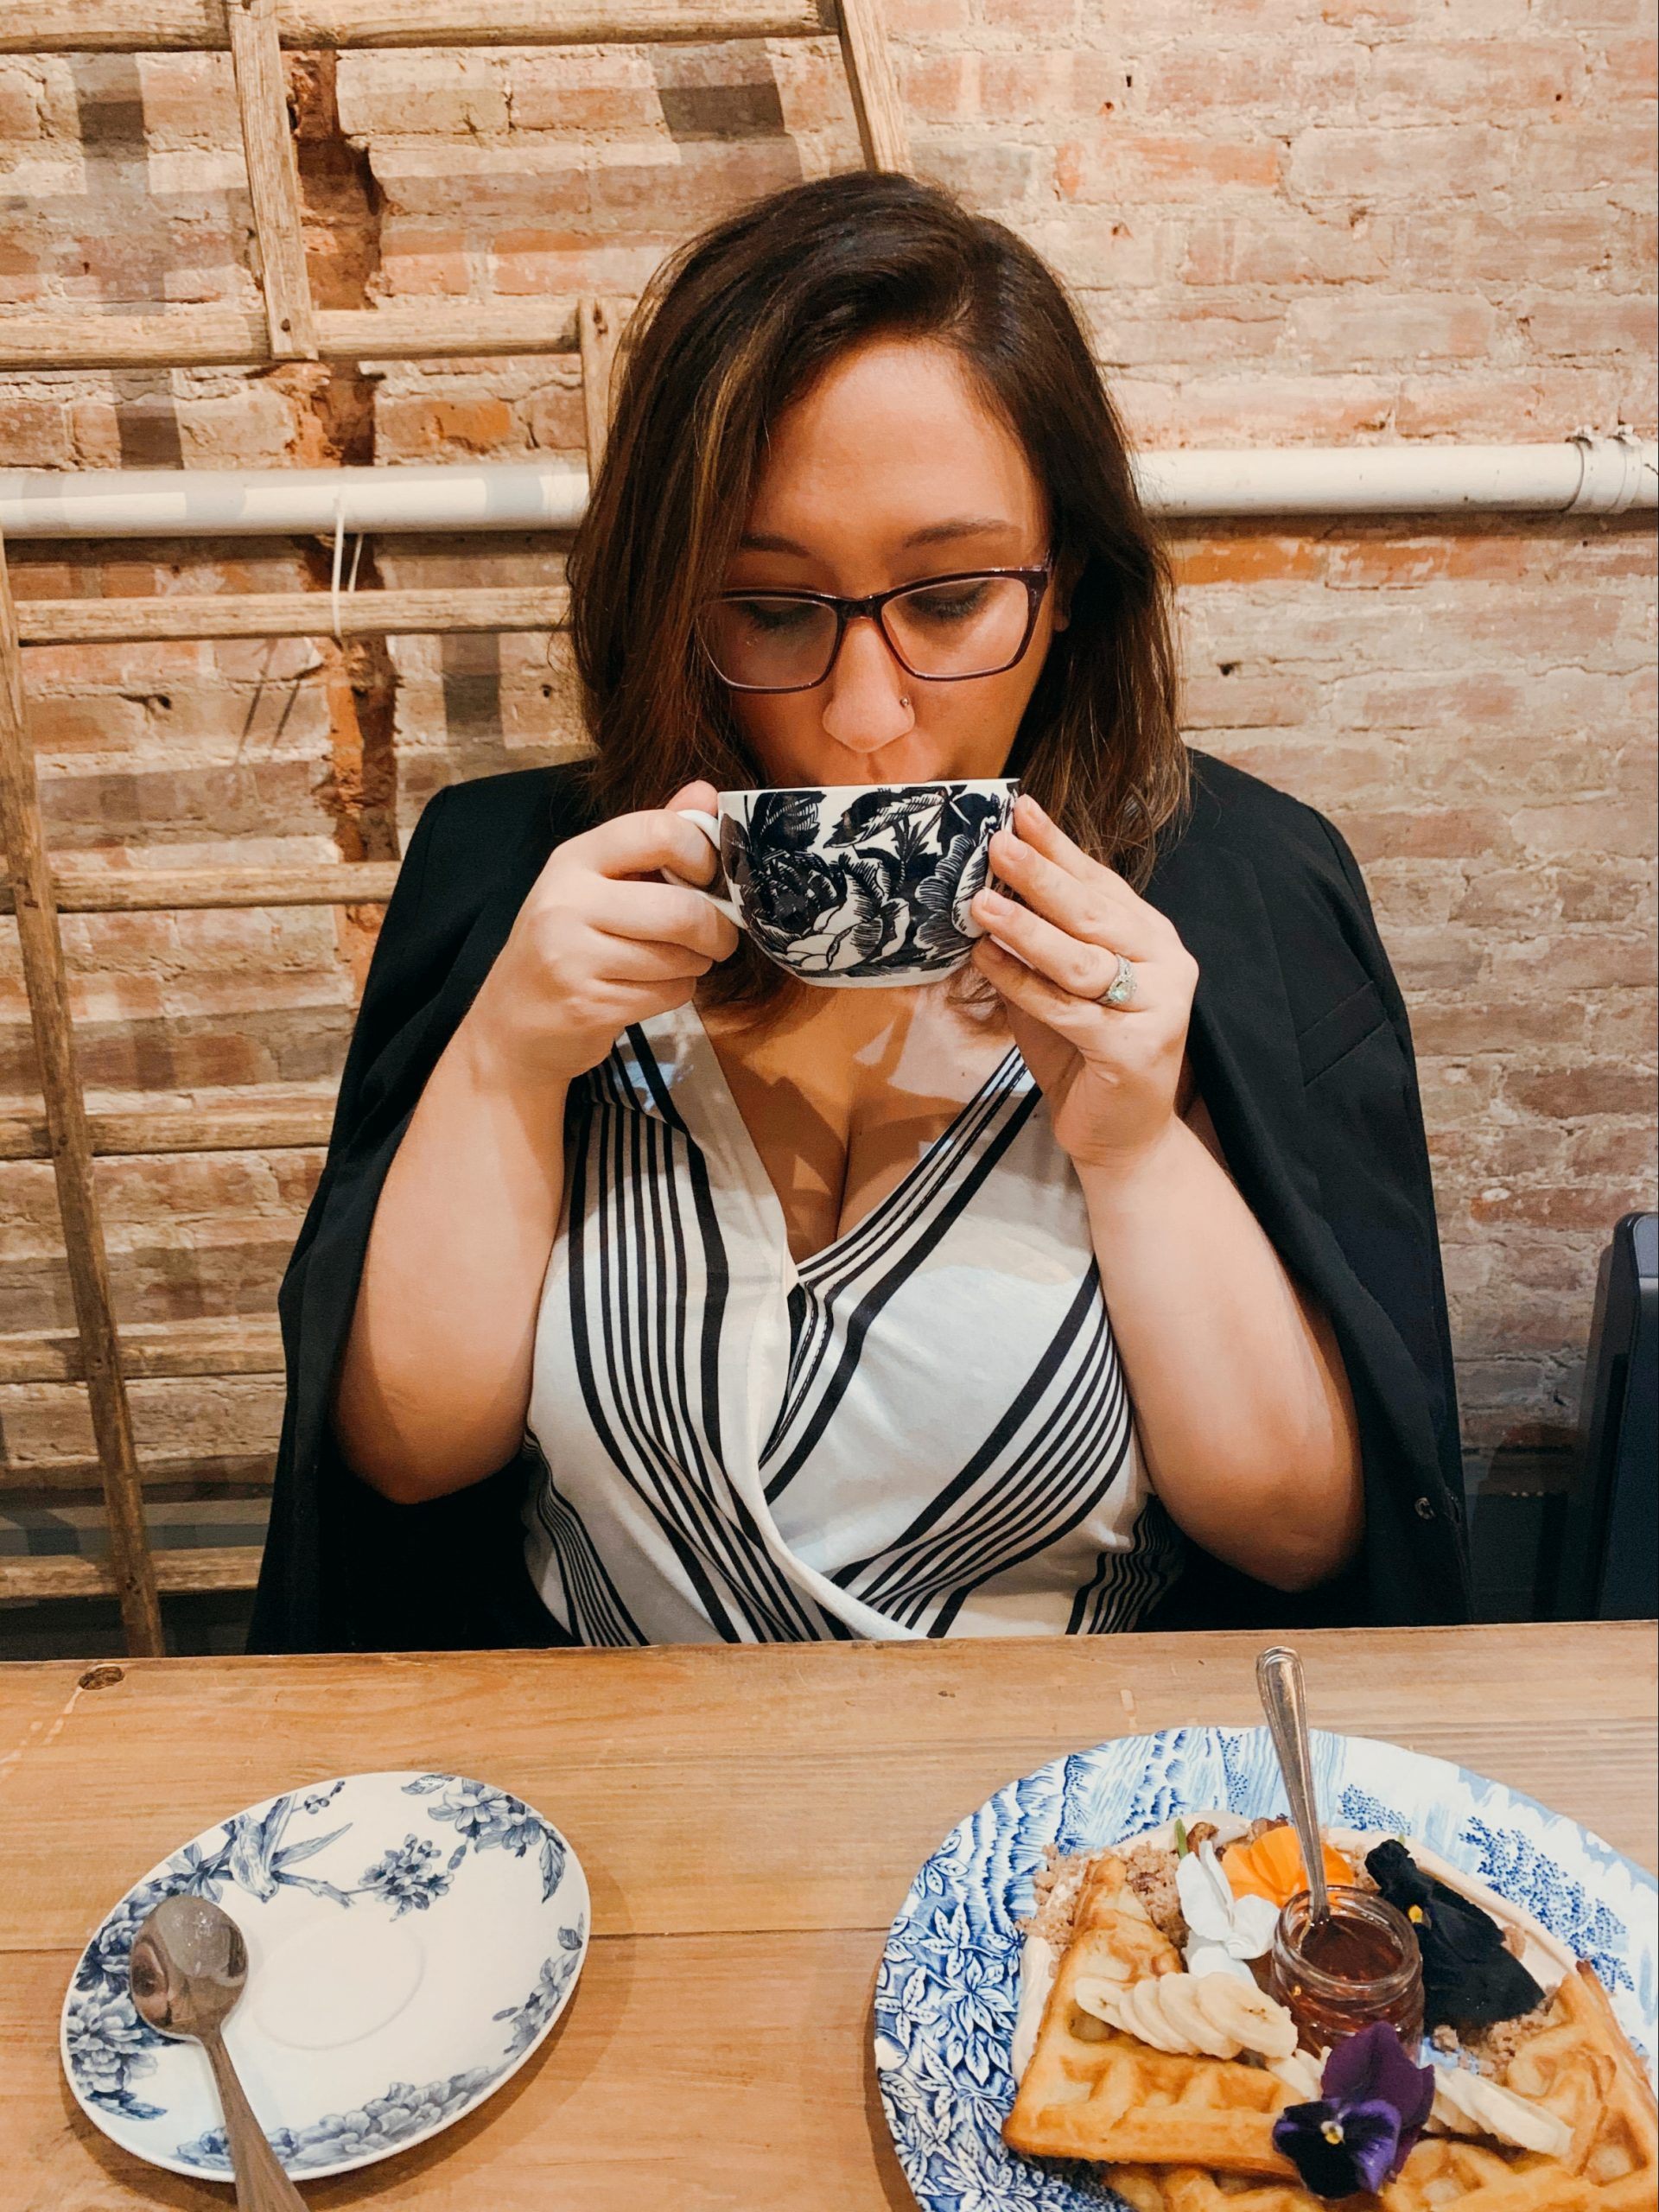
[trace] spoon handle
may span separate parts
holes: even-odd
[[[1257,1685],[1286,1787],[1292,1818],[1297,1831],[1308,1882],[1311,1923],[1317,1926],[1328,1918],[1330,1909],[1314,1788],[1303,1674],[1298,1654],[1287,1647],[1274,1646],[1261,1653],[1256,1662]]]
[[[305,2202],[286,2174],[246,2098],[219,2031],[215,2028],[207,2030],[200,2037],[212,2067],[224,2117],[235,2182],[237,2202],[242,2212],[306,2212]]]

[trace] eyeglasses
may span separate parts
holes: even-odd
[[[1040,567],[955,573],[855,600],[807,591],[730,592],[706,602],[696,621],[698,638],[717,674],[734,690],[780,693],[810,690],[826,682],[836,663],[849,622],[873,620],[906,675],[930,683],[967,680],[1002,672],[1020,662],[1028,647],[1052,571],[1052,563]]]

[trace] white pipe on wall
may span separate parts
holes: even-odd
[[[0,533],[16,538],[481,531],[569,531],[581,519],[588,489],[582,467],[545,462],[298,470],[0,471]],[[1583,431],[1567,442],[1531,445],[1418,445],[1154,452],[1136,457],[1137,476],[1151,511],[1166,517],[1264,517],[1306,515],[1550,512],[1613,515],[1659,506],[1659,447],[1623,429],[1609,436]]]

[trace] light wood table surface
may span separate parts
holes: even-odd
[[[225,2190],[149,2169],[119,2152],[79,2116],[57,2066],[57,2013],[79,1948],[124,1888],[198,1830],[264,1796],[345,1771],[410,1766],[481,1775],[545,1810],[575,1844],[592,1886],[595,1939],[573,2005],[541,2052],[494,2100],[426,2146],[305,2192],[317,2207],[373,2204],[435,2212],[885,2212],[912,2206],[886,2133],[870,2059],[870,1999],[885,1931],[918,1866],[953,1823],[1001,1784],[1066,1749],[1180,1722],[1255,1723],[1255,1636],[1224,1635],[914,1644],[124,1662],[120,1668],[19,1664],[0,1669],[0,2203],[10,2212],[110,2212],[119,2206],[226,2207]],[[1650,1869],[1656,1859],[1655,1631],[1649,1624],[1313,1633],[1300,1637],[1318,1726],[1382,1737],[1470,1765],[1574,1816]]]

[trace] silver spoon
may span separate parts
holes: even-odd
[[[182,1895],[165,1899],[148,1915],[134,1939],[129,1971],[135,2009],[148,2024],[168,2036],[199,2040],[209,2058],[226,2124],[238,2206],[245,2212],[305,2212],[304,2200],[286,2176],[245,2096],[223,2041],[221,2026],[243,1993],[249,1967],[242,1932],[229,1915],[203,1896]]]
[[[1319,1927],[1329,1917],[1330,1910],[1306,1719],[1305,1683],[1299,1656],[1292,1649],[1276,1645],[1259,1654],[1256,1667],[1257,1685],[1285,1784],[1293,1821],[1296,1828],[1308,1883],[1311,1926]]]

